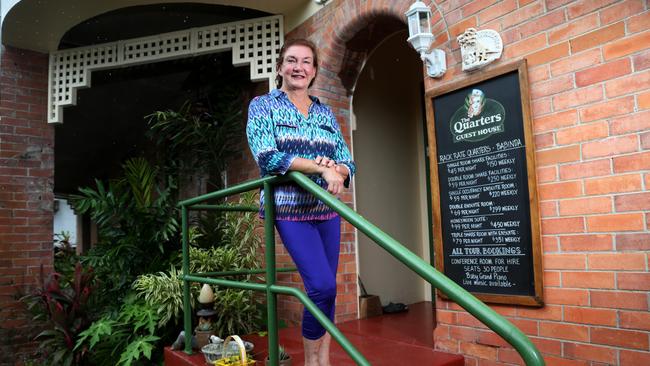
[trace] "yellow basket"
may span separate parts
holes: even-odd
[[[231,335],[226,338],[223,343],[222,356],[223,357],[213,362],[215,366],[247,366],[256,364],[254,359],[248,359],[244,343],[239,336],[235,335]],[[239,355],[229,356],[228,351],[229,353],[228,346],[232,338],[238,346],[239,350]]]

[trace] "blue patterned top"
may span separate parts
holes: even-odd
[[[318,156],[324,156],[348,167],[350,174],[344,185],[348,187],[350,178],[356,169],[335,117],[329,107],[321,103],[316,97],[310,96],[312,102],[306,119],[283,91],[275,89],[268,94],[256,97],[251,101],[248,114],[247,131],[248,143],[254,158],[258,164],[262,176],[285,174],[296,157],[314,159]],[[276,219],[296,221],[315,220],[325,220],[334,217],[336,213],[310,193],[293,183],[276,186],[274,193]],[[309,177],[323,188],[327,188],[327,182],[319,175],[309,175]],[[263,216],[264,199],[262,191],[260,214]]]

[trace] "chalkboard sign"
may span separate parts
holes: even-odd
[[[435,243],[436,267],[454,281],[486,302],[539,306],[543,305],[539,219],[532,132],[530,115],[526,61],[524,60],[502,66],[489,72],[476,74],[461,82],[429,92],[426,96],[428,137],[430,149],[431,179]]]

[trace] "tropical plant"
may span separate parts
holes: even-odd
[[[91,362],[96,365],[104,366],[121,365],[128,366],[136,364],[144,359],[151,360],[155,344],[160,338],[155,334],[159,320],[156,311],[146,304],[139,301],[133,296],[129,296],[117,314],[108,313],[94,323],[86,330],[80,333],[74,349],[87,349],[91,355]]]
[[[71,241],[71,233],[68,231],[64,230],[59,233],[55,233],[54,236],[54,247],[58,249],[61,249],[69,251],[73,249]]]
[[[94,274],[92,270],[83,268],[81,264],[77,262],[72,278],[66,278],[59,273],[54,272],[46,279],[41,266],[40,287],[31,293],[22,298],[34,315],[35,324],[45,329],[35,337],[40,341],[39,350],[47,364],[58,365],[82,365],[86,355],[85,349],[75,349],[75,338],[90,325],[89,306],[90,297],[94,287]]]
[[[178,211],[175,204],[175,195],[176,187],[172,179],[166,179],[163,184],[158,182],[158,171],[142,158],[126,160],[124,166],[124,178],[110,181],[107,185],[96,179],[96,188],[80,188],[81,194],[72,197],[71,202],[79,214],[89,213],[99,229],[99,242],[81,259],[87,264],[97,269],[97,274],[103,284],[101,290],[103,298],[107,299],[107,305],[118,306],[138,274],[154,272],[165,268],[172,252],[178,250]]]
[[[165,184],[157,184],[158,169],[152,166],[143,158],[132,158],[123,163],[124,175],[122,179],[110,181],[107,187],[100,181],[96,180],[97,189],[87,188],[80,188],[81,195],[72,196],[72,202],[76,210],[81,214],[89,212],[93,221],[97,223],[100,235],[109,238],[116,238],[129,237],[135,239],[142,240],[163,252],[163,244],[173,238],[177,231],[178,225],[177,215],[167,215],[175,212],[175,198],[176,186],[173,180],[168,178]]]
[[[279,360],[288,360],[292,357],[290,355],[281,344],[279,347],[279,351],[278,356]]]
[[[243,213],[229,212],[221,216],[221,220],[211,223],[219,226],[220,236],[224,241],[216,246],[203,249],[192,245],[189,251],[190,256],[189,269],[191,273],[240,270],[260,267],[259,249],[261,245],[261,238],[256,233],[259,223],[255,213]],[[234,289],[216,289],[215,294],[215,308],[218,312],[214,319],[213,328],[219,335],[248,333],[261,328],[262,311],[259,300],[250,291]],[[172,267],[169,272],[142,275],[134,282],[133,287],[138,297],[142,299],[160,315],[160,325],[179,319],[182,308],[182,282],[179,278],[179,269]],[[238,204],[252,204],[256,201],[255,194],[242,194]],[[200,291],[200,284],[192,283],[191,290],[193,304]],[[194,227],[190,231],[190,242],[193,243],[202,238]],[[253,276],[245,276],[249,281]]]
[[[259,228],[259,221],[257,212],[248,212],[208,211],[197,218],[196,225],[198,232],[195,239],[195,245],[199,247],[206,248],[229,246],[241,246],[245,252],[251,254],[251,259],[257,255],[261,244],[260,234],[256,232]],[[246,206],[259,206],[256,192],[247,192],[240,195],[236,204]]]
[[[281,344],[278,348],[278,365],[281,366],[291,366],[292,359],[291,356],[285,349]],[[271,365],[270,360],[270,355],[267,355],[264,365],[266,366]]]
[[[212,246],[206,249],[190,248],[190,272],[195,273],[217,271],[228,271],[257,268],[261,267],[260,251],[261,243],[261,236],[258,231],[260,222],[255,212],[231,212],[227,211],[222,213],[221,219],[214,222],[218,229],[220,242],[211,242]],[[216,294],[215,308],[218,312],[214,320],[214,328],[218,330],[219,334],[244,334],[263,328],[263,310],[257,297],[250,291],[234,289],[217,289]],[[237,205],[255,206],[259,203],[255,192],[248,192],[240,195]],[[204,220],[199,227],[202,233],[206,233],[211,225]],[[250,275],[245,276],[238,276],[238,280],[252,281],[257,277]],[[205,234],[197,239],[197,243],[211,236]]]
[[[157,111],[145,117],[148,121],[149,127],[148,135],[156,143],[164,168],[171,174],[177,174],[179,179],[196,175],[207,175],[212,188],[221,188],[221,173],[225,168],[227,158],[235,152],[233,142],[238,140],[241,135],[241,102],[238,94],[231,88],[224,88],[224,93],[230,95],[223,95],[219,104],[212,111],[199,104],[194,104],[189,101],[185,102],[178,111],[171,110]]]
[[[265,324],[262,324],[262,308],[259,304],[259,300],[251,291],[228,288],[218,291],[215,295],[215,308],[217,312],[213,319],[213,328],[217,334],[223,335],[228,334],[249,334],[260,329],[265,329]]]
[[[53,243],[54,241],[54,271],[66,278],[72,278],[75,271],[76,264],[80,261],[74,248],[71,243],[71,234],[67,231],[62,231],[62,232],[54,234]]]
[[[87,254],[81,257],[82,263],[92,266],[101,285],[96,292],[103,301],[97,308],[96,321],[77,339],[75,351],[86,350],[93,364],[102,365],[115,364],[128,365],[159,357],[161,348],[154,345],[173,331],[182,307],[182,283],[178,278],[180,263],[178,225],[180,215],[176,205],[179,198],[179,188],[194,183],[182,179],[200,174],[212,179],[212,188],[221,188],[220,177],[241,130],[241,105],[239,89],[230,86],[201,90],[177,111],[171,110],[155,112],[147,117],[150,131],[148,135],[158,148],[154,166],[143,158],[128,159],[123,165],[124,177],[104,182],[96,180],[94,187],[79,188],[80,193],[70,200],[78,214],[88,214],[98,226],[98,241]],[[243,259],[236,248],[225,248],[216,255],[221,259],[219,268],[240,268],[253,262],[250,256],[255,241],[242,236],[247,244]],[[221,222],[226,216],[217,215],[207,221],[214,229],[199,230],[195,227],[191,233],[192,242],[207,242],[204,233],[216,231],[219,243],[233,228]],[[228,305],[246,301],[246,297],[233,295]]]
[[[132,286],[138,297],[142,299],[149,307],[156,309],[156,313],[159,318],[158,326],[161,327],[171,321],[179,319],[183,308],[183,299],[182,295],[183,287],[182,281],[179,277],[179,273],[173,265],[168,272],[159,272],[155,274],[148,274],[140,275],[135,281]]]

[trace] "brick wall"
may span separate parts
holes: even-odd
[[[648,270],[650,187],[650,110],[650,14],[647,1],[501,1],[448,1],[440,4],[449,25],[449,37],[453,39],[468,26],[498,30],[504,39],[504,61],[524,57],[528,59],[542,229],[545,307],[539,310],[522,307],[494,306],[496,310],[510,319],[538,345],[550,365],[650,364],[648,296],[650,277]],[[449,302],[438,301],[438,327],[435,332],[436,348],[469,355],[467,364],[522,364],[519,356],[473,318]],[[441,82],[447,83],[465,77],[460,69],[458,45],[455,41],[444,45],[451,53],[452,67]],[[442,83],[428,79],[428,90]]]
[[[52,219],[54,161],[53,157],[54,129],[46,121],[47,79],[47,55],[3,47],[0,51],[0,268],[0,355],[0,364],[13,364],[30,351],[30,338],[29,317],[16,299],[38,279],[41,264],[48,273],[52,268]]]
[[[542,226],[546,307],[539,309],[511,306],[493,306],[530,336],[544,354],[549,365],[650,364],[648,294],[650,283],[647,254],[650,247],[650,192],[650,14],[647,1],[565,0],[449,0],[431,2],[437,47],[446,51],[449,70],[441,80],[425,77],[425,88],[429,90],[468,77],[459,67],[460,54],[455,37],[469,26],[500,31],[506,48],[500,63],[524,57],[528,58]],[[27,320],[16,305],[15,296],[33,277],[42,262],[49,271],[51,267],[53,128],[45,122],[47,56],[4,47],[0,67],[0,247],[0,325],[4,338],[0,355],[6,358],[28,341],[21,332]],[[333,108],[345,136],[350,136],[349,106],[354,77],[373,45],[364,50],[351,49],[349,41],[380,17],[402,20],[411,0],[334,0],[287,36],[314,39],[321,51],[321,69],[313,92]],[[434,334],[437,349],[466,354],[468,365],[521,364],[521,360],[509,346],[452,303],[437,300],[438,326]],[[355,233],[349,225],[344,224],[339,276],[338,321],[357,317]],[[258,176],[245,154],[239,158],[242,168],[229,174],[236,182]],[[297,321],[300,307],[293,299],[281,298],[284,318]],[[281,284],[300,284],[298,275],[279,275]],[[279,263],[291,263],[285,252],[278,253]],[[344,202],[352,203],[352,193],[343,196]]]
[[[460,68],[460,53],[455,38],[468,27],[497,30],[504,40],[504,55],[497,64],[527,57],[531,93],[542,229],[545,307],[540,309],[512,306],[493,306],[533,339],[543,353],[549,365],[650,364],[649,341],[650,334],[648,251],[650,247],[650,83],[650,13],[647,1],[567,0],[449,0],[424,2],[431,5],[437,47],[446,51],[449,70],[441,80],[425,77],[425,88],[430,90],[468,77]],[[333,107],[345,134],[349,134],[349,91],[341,81],[350,55],[346,43],[375,18],[388,16],[401,19],[412,1],[408,0],[334,1],[287,36],[311,38],[320,47],[322,60],[321,71],[313,92]],[[454,304],[438,299],[438,326],[434,334],[437,349],[466,354],[468,365],[522,364],[520,357],[499,338]],[[343,245],[341,285],[352,295],[339,300],[339,320],[355,316],[356,308],[354,233],[348,230]]]

